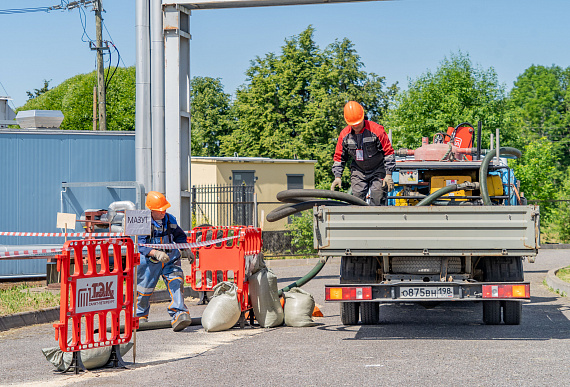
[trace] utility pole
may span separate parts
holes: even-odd
[[[103,50],[104,50],[102,38],[102,0],[97,0],[95,7],[96,37],[97,64],[98,86],[98,96],[99,118],[99,130],[104,132],[107,128],[106,123],[106,99],[105,80],[104,71]],[[108,49],[107,45],[106,49]]]

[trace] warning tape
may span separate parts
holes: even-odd
[[[40,237],[66,237],[64,236],[71,237],[117,237],[126,236],[122,233],[114,233],[110,232],[104,233],[44,233],[22,232],[0,232],[0,236],[17,236]]]
[[[166,249],[181,249],[201,247],[207,246],[220,243],[229,240],[234,239],[239,237],[239,235],[228,237],[218,239],[200,242],[190,243],[182,243],[160,244],[138,244],[141,246],[153,248]]]
[[[219,243],[240,237],[238,235],[234,236],[201,242],[189,243],[156,244],[139,244],[139,246],[152,247],[150,248],[173,249],[179,249],[203,247]],[[0,257],[4,259],[16,257],[38,255],[42,255],[57,252],[57,253],[62,252],[63,246],[58,248],[44,249],[17,250],[0,253]],[[37,258],[41,260],[41,257]]]
[[[27,250],[21,250],[11,251],[0,253],[0,257],[15,257],[24,256],[35,255],[46,254],[56,252],[60,252],[62,249],[62,247],[58,248],[47,249]]]

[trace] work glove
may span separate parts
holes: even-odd
[[[181,257],[184,258],[188,259],[191,265],[194,261],[194,256],[191,251],[191,250],[187,248],[185,249],[180,250],[181,253]]]
[[[170,259],[170,258],[167,253],[166,253],[162,251],[156,250],[154,254],[154,258],[158,261],[162,263],[168,263]]]
[[[386,175],[384,179],[383,180],[383,184],[382,186],[386,192],[390,192],[390,191],[394,190],[394,183],[391,175]]]
[[[340,189],[342,185],[342,181],[340,177],[336,177],[331,185],[330,191],[334,191],[336,186],[338,186]]]

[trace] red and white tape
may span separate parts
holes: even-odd
[[[161,244],[139,244],[139,246],[144,246],[153,248],[168,249],[179,249],[203,247],[219,243],[240,237],[238,235],[234,236],[207,241],[191,243],[183,243]],[[9,258],[26,256],[41,255],[57,252],[56,253],[62,252],[63,246],[62,247],[49,249],[41,249],[19,250],[4,252],[0,253],[0,258]],[[41,260],[41,257],[37,258]]]
[[[122,233],[113,233],[109,232],[105,233],[45,233],[23,232],[0,232],[0,236],[16,236],[39,237],[66,237],[64,236],[71,237],[117,237],[126,236]]]
[[[182,243],[160,244],[139,244],[139,246],[162,249],[181,249],[201,247],[207,246],[220,243],[229,240],[234,239],[239,237],[239,235],[235,235],[237,236],[232,236],[218,239],[200,242],[190,243]]]
[[[60,252],[62,251],[62,247],[58,248],[47,249],[27,250],[20,250],[4,252],[0,253],[0,257],[14,257],[27,256],[34,255],[47,254],[55,252]]]

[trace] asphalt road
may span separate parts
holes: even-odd
[[[47,324],[0,332],[0,383],[24,385],[155,385],[166,386],[189,385],[227,385],[231,386],[262,385],[280,386],[361,385],[368,384],[381,385],[570,386],[570,299],[551,292],[542,284],[548,269],[570,265],[570,250],[542,250],[534,264],[525,263],[526,279],[531,281],[532,301],[523,305],[523,323],[519,326],[486,326],[481,323],[481,303],[454,303],[427,309],[411,304],[381,305],[381,323],[376,326],[342,326],[340,321],[338,304],[324,304],[324,283],[337,283],[339,270],[338,261],[329,262],[317,278],[303,288],[313,294],[325,317],[316,319],[318,325],[310,328],[281,327],[270,329],[256,328],[235,329],[217,333],[207,333],[200,327],[190,327],[178,334],[168,330],[138,332],[136,364],[132,364],[132,352],[125,356],[129,368],[125,370],[107,370],[87,372],[79,375],[56,373],[40,352],[40,348],[56,346],[53,326]],[[290,261],[271,261],[270,265],[279,278],[281,287],[288,284],[311,269],[314,262]],[[166,319],[166,304],[154,304],[150,320]],[[190,305],[191,315],[200,316],[204,306]],[[188,299],[188,304],[195,304],[195,300]]]

